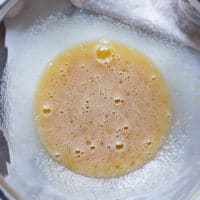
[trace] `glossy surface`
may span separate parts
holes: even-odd
[[[171,114],[171,108],[169,96],[165,81],[159,72],[151,61],[141,53],[122,44],[104,39],[95,41],[83,43],[63,52],[50,63],[42,78],[36,93],[35,102],[35,114],[41,139],[51,156],[66,167],[74,171],[87,176],[102,178],[105,177],[114,177],[123,175],[142,166],[146,162],[153,157],[160,147],[168,132],[169,125]]]

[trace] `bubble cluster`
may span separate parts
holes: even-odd
[[[53,152],[57,152],[59,155],[53,154],[52,156],[57,161],[76,172],[89,176],[98,177],[113,177],[125,174],[143,165],[151,156],[155,155],[155,151],[159,149],[161,144],[161,137],[167,133],[168,124],[170,120],[169,114],[171,113],[169,108],[168,99],[162,95],[167,93],[162,85],[162,80],[159,84],[160,75],[153,69],[151,69],[152,65],[144,65],[143,56],[129,50],[122,45],[114,42],[103,40],[91,42],[84,44],[84,50],[80,50],[80,45],[64,53],[54,61],[46,75],[47,79],[43,81],[43,85],[38,92],[39,112],[37,121],[42,128],[41,135],[46,146]],[[42,116],[40,115],[41,111],[42,106]],[[164,92],[160,91],[162,88]]]
[[[119,104],[124,103],[124,100],[120,98],[114,98],[114,102],[115,104]]]

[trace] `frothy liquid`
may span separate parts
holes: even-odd
[[[84,43],[66,51],[59,55],[51,64],[43,75],[35,96],[35,116],[39,130],[39,134],[44,145],[52,157],[69,169],[83,175],[100,178],[121,176],[144,165],[144,163],[151,159],[159,149],[166,137],[169,127],[171,109],[169,95],[164,79],[151,61],[142,54],[119,43],[105,40]]]

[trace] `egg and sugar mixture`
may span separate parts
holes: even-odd
[[[39,135],[42,142],[52,157],[67,168],[82,175],[99,178],[117,177],[128,173],[142,166],[155,155],[161,146],[168,133],[170,123],[171,107],[168,90],[165,82],[161,74],[151,61],[141,53],[120,43],[104,39],[83,43],[63,52],[54,59],[44,73],[38,86],[35,97],[34,113],[39,131]]]

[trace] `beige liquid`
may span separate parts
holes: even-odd
[[[111,177],[117,177],[130,172],[142,166],[146,162],[152,158],[159,149],[167,135],[169,129],[171,108],[169,96],[165,81],[152,62],[136,50],[131,49],[117,42],[102,40],[89,42],[76,46],[71,49],[65,51],[54,60],[43,75],[36,93],[35,100],[35,116],[39,130],[39,134],[44,145],[47,149],[50,155],[57,161],[73,171],[87,176],[100,178]]]

